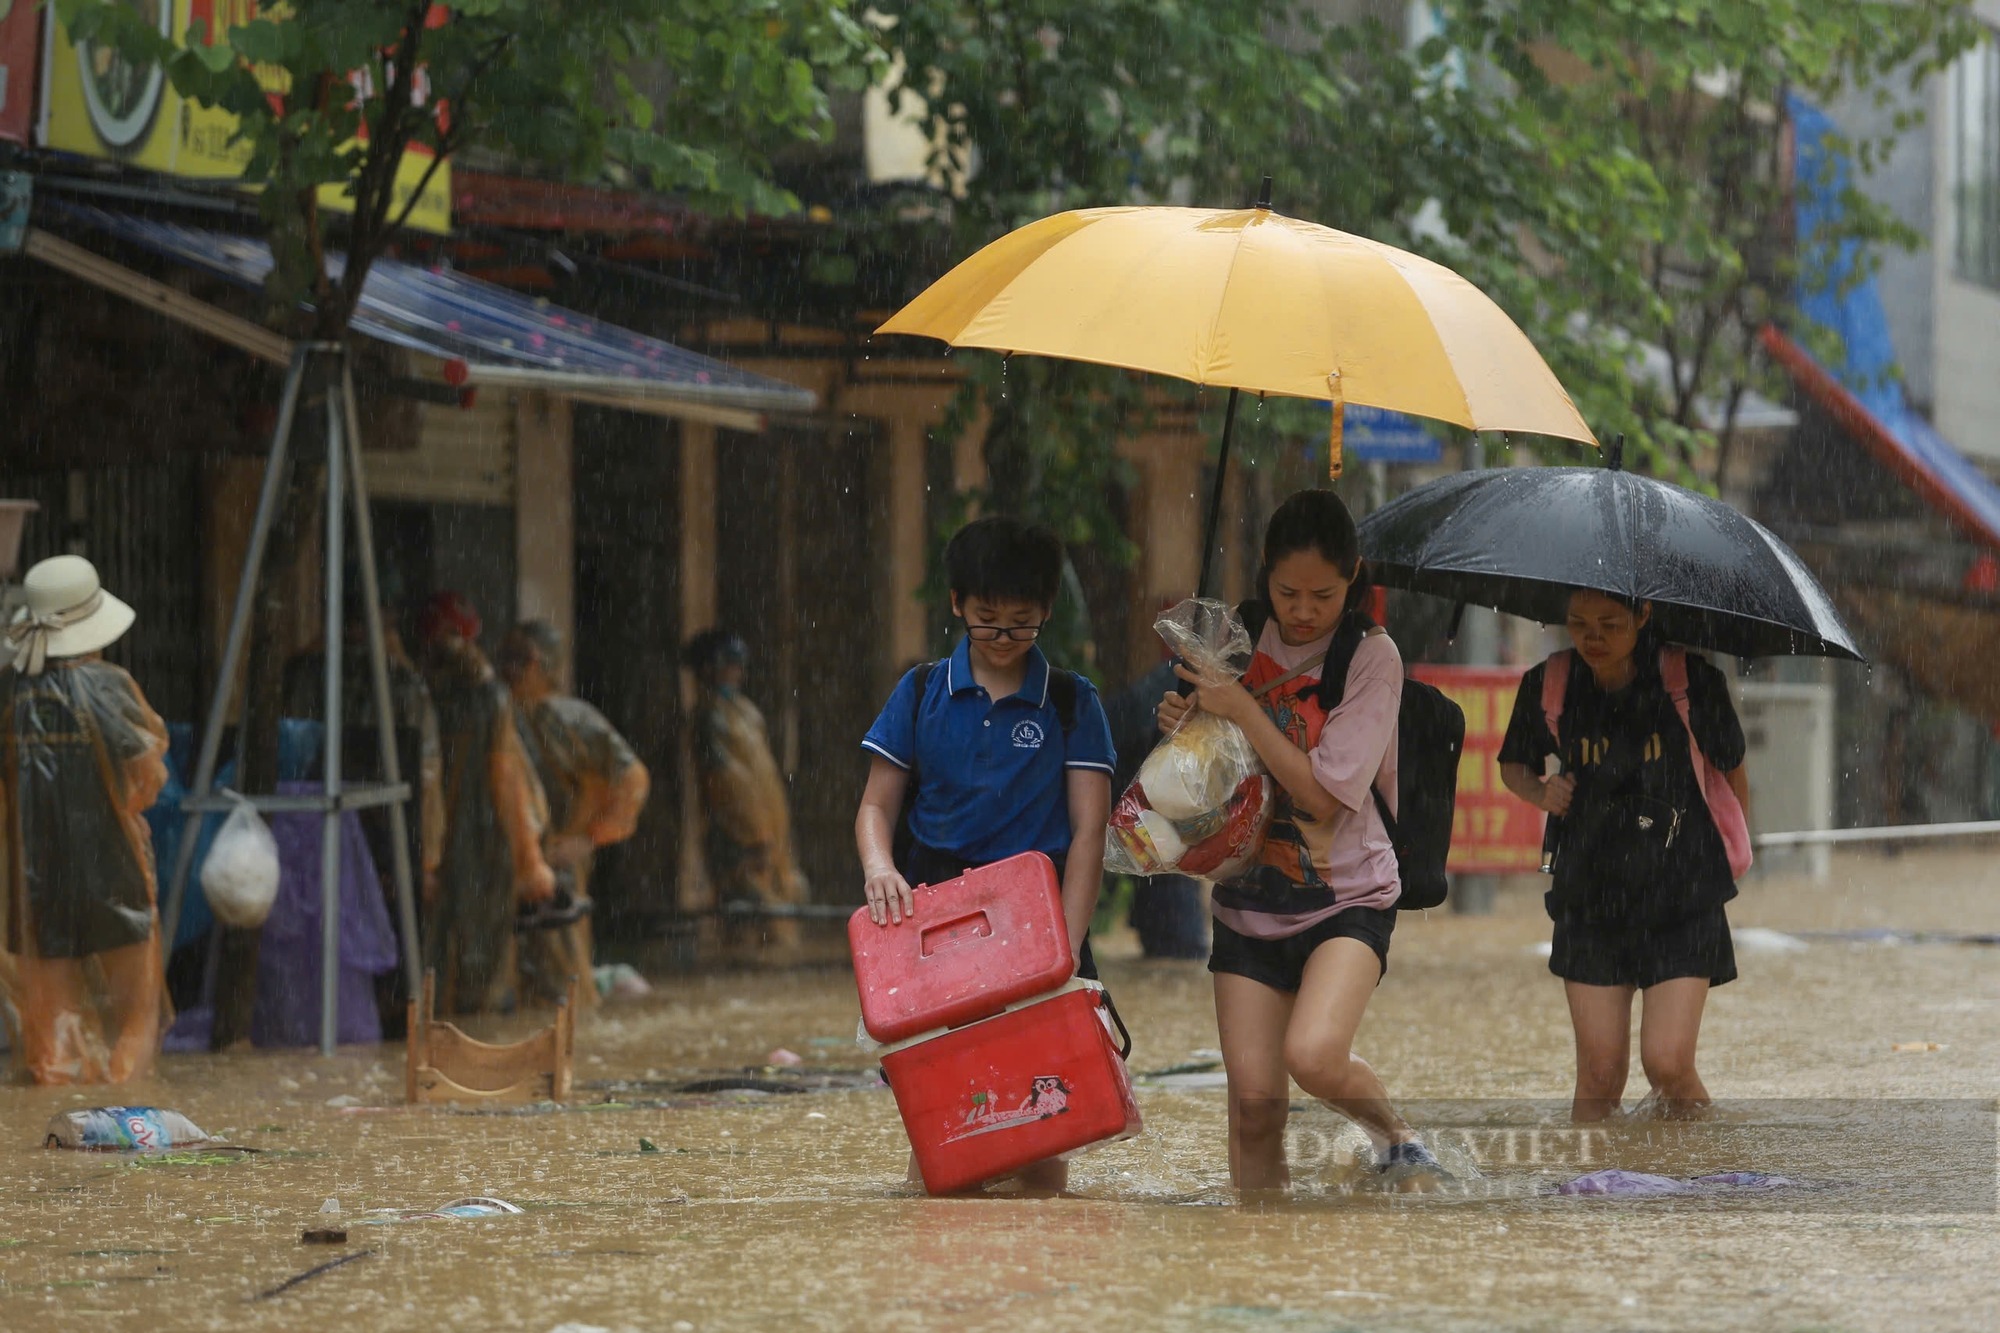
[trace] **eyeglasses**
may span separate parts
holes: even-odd
[[[1042,630],[1043,625],[1015,626],[1009,627],[968,624],[967,635],[975,641],[990,642],[1004,638],[1010,640],[1031,642],[1037,639]]]

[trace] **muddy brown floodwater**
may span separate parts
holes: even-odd
[[[1208,979],[1198,963],[1149,964],[1114,937],[1105,973],[1135,1034],[1146,1135],[1081,1157],[1066,1199],[927,1200],[902,1183],[906,1145],[888,1092],[860,1086],[871,1065],[851,1041],[858,1009],[846,971],[720,976],[667,984],[651,1000],[602,1008],[579,1032],[579,1103],[556,1113],[479,1114],[401,1108],[401,1048],[167,1058],[152,1082],[105,1095],[0,1086],[0,1329],[715,1329],[719,1328],[1626,1329],[1993,1329],[2000,1304],[1993,1100],[2000,1089],[2000,948],[1917,936],[1893,942],[1812,932],[2000,932],[2000,857],[1979,851],[1837,858],[1831,882],[1752,881],[1732,912],[1737,925],[1798,933],[1739,945],[1742,979],[1712,996],[1701,1065],[1722,1109],[1701,1125],[1635,1121],[1589,1136],[1565,1127],[1571,1041],[1558,986],[1532,948],[1548,935],[1531,882],[1509,887],[1492,918],[1406,918],[1358,1043],[1464,1183],[1427,1198],[1387,1193],[1347,1160],[1357,1141],[1326,1111],[1302,1108],[1291,1140],[1301,1185],[1287,1202],[1242,1206],[1228,1193]],[[55,1111],[108,1100],[169,1106],[258,1155],[146,1159],[42,1150],[40,1129]],[[1781,1173],[1798,1187],[1657,1198],[1559,1197],[1554,1185],[1605,1166],[1678,1175],[1737,1170]],[[757,1066],[780,1045],[807,1057],[803,1069],[772,1074],[821,1091],[672,1093],[701,1076]],[[520,1216],[368,1224],[366,1209],[427,1207],[481,1193],[520,1205]],[[251,1298],[316,1265],[365,1248],[369,1255],[263,1301]],[[350,1231],[346,1248],[300,1245],[300,1229],[339,1221]]]

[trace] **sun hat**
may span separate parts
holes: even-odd
[[[83,557],[63,555],[41,561],[28,571],[21,585],[23,603],[6,630],[6,646],[15,670],[30,677],[41,675],[47,659],[77,657],[100,651],[122,637],[137,619],[133,608],[103,590],[96,568]]]

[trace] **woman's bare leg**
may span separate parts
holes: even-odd
[[[1378,1148],[1417,1139],[1416,1134],[1395,1111],[1383,1085],[1370,1066],[1351,1050],[1353,1038],[1381,976],[1381,963],[1373,949],[1359,940],[1338,936],[1319,945],[1308,959],[1298,996],[1282,1042],[1285,1067],[1303,1090],[1334,1107],[1361,1126]]]
[[[1573,1123],[1595,1123],[1619,1112],[1629,1066],[1631,1006],[1634,988],[1627,986],[1598,986],[1565,981],[1565,987],[1576,1040],[1577,1075],[1572,1110]]]
[[[1293,1013],[1295,996],[1234,973],[1214,974],[1217,1021],[1228,1084],[1228,1148],[1231,1179],[1237,1189],[1248,1192],[1281,1189],[1290,1182],[1283,1141],[1290,1100],[1290,1083],[1285,1060],[1285,1034]]]
[[[1709,986],[1707,978],[1676,978],[1649,988],[1644,992],[1640,1029],[1641,1064],[1650,1085],[1656,1091],[1666,1114],[1683,1114],[1707,1108],[1712,1102],[1695,1066],[1697,1042]]]

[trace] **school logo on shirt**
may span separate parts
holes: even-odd
[[[1035,750],[1041,748],[1044,740],[1044,731],[1040,723],[1030,720],[1025,720],[1016,724],[1011,733],[1013,745],[1018,748]]]

